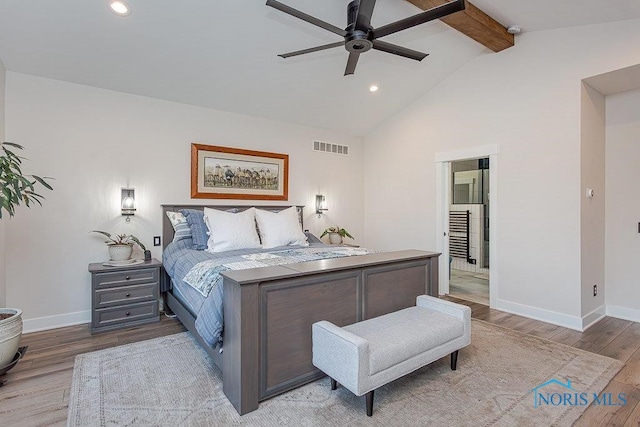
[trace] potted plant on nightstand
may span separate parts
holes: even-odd
[[[4,209],[10,217],[14,216],[16,207],[22,204],[29,207],[34,203],[42,205],[43,196],[36,192],[39,186],[52,191],[52,187],[46,182],[47,177],[43,178],[35,175],[24,174],[21,168],[24,158],[14,153],[12,149],[22,150],[24,148],[18,144],[2,141],[0,155],[0,199],[1,203],[0,210],[0,220]],[[17,352],[23,328],[22,321],[22,313],[21,309],[5,308],[0,308],[0,369],[17,362],[18,357]]]
[[[320,237],[321,238],[328,234],[329,238],[329,242],[332,244],[342,244],[343,238],[347,237],[353,239],[353,236],[346,230],[337,226],[333,226],[324,230]]]
[[[104,242],[107,244],[110,258],[110,261],[117,262],[122,262],[130,259],[133,249],[133,245],[136,244],[141,248],[145,256],[145,260],[151,259],[151,254],[141,242],[138,238],[132,235],[120,234],[112,234],[104,231],[94,230],[91,233],[98,233],[109,239]]]

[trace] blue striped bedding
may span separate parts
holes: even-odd
[[[260,253],[270,253],[302,249],[302,246],[289,246],[266,249],[249,249],[237,250],[220,253],[210,253],[205,251],[191,249],[191,239],[184,239],[169,244],[163,251],[163,265],[172,280],[173,295],[190,309],[196,318],[195,326],[197,331],[208,345],[215,347],[221,339],[223,324],[223,311],[222,307],[223,291],[220,280],[215,285],[211,286],[206,298],[197,290],[183,281],[189,272],[197,265],[206,261],[217,260],[222,260],[226,263],[235,260],[243,260],[242,256]],[[329,252],[339,248],[314,241],[310,239],[310,247],[305,247],[312,251],[324,248]],[[209,264],[219,264],[214,261]],[[218,280],[213,278],[209,280]]]

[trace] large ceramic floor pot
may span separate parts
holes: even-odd
[[[19,347],[19,344],[23,328],[22,315],[22,311],[18,309],[6,308],[0,308],[0,368],[8,365],[13,359]]]

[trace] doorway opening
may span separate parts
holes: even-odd
[[[487,145],[436,154],[436,236],[441,236],[436,239],[437,250],[442,254],[439,260],[439,295],[450,295],[495,307],[498,302],[498,271],[497,243],[498,229],[497,225],[498,203],[498,145]]]
[[[478,159],[453,161],[450,166],[449,216],[448,220],[449,238],[449,295],[489,306],[490,296],[489,288],[490,280],[489,274],[490,212],[489,200],[490,188],[490,159],[486,157]]]

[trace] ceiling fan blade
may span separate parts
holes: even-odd
[[[344,46],[344,41],[334,43],[301,50],[287,53],[278,55],[283,58],[287,58],[300,55],[314,52],[328,49],[336,47]]]
[[[279,2],[275,0],[267,0],[266,5],[274,8],[297,18],[305,21],[343,37],[346,35],[346,31],[342,29],[305,13]]]
[[[393,44],[389,43],[379,40],[373,40],[373,49],[401,56],[419,61],[420,61],[429,55],[418,51],[417,51]]]
[[[360,53],[355,53],[353,52],[349,54],[349,55],[344,75],[350,75],[354,74],[355,70],[359,57]]]
[[[358,9],[356,22],[355,29],[367,32],[371,26],[370,22],[373,12],[376,0],[360,0]]]
[[[455,0],[448,3],[430,9],[424,12],[389,24],[375,29],[373,31],[373,37],[374,39],[382,37],[419,25],[448,15],[465,9],[465,0]]]

